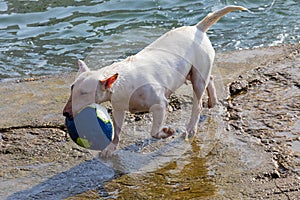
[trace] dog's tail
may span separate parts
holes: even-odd
[[[228,6],[216,11],[212,13],[210,13],[201,21],[195,26],[203,32],[205,32],[215,23],[222,17],[228,13],[233,11],[240,10],[247,10],[247,9],[241,6]]]

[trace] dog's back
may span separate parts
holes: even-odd
[[[210,75],[215,53],[213,48],[205,32],[224,15],[235,10],[245,10],[247,9],[240,6],[227,6],[227,7],[209,14],[204,19],[194,26],[186,26],[174,29],[166,33],[159,38],[140,52],[134,56],[132,56],[118,63],[113,64],[115,69],[114,70],[110,70],[112,74],[118,72],[123,79],[118,83],[120,84],[128,84],[128,80],[132,80],[133,84],[132,89],[135,90],[145,84],[158,84],[162,87],[166,87],[169,91],[174,91],[184,83],[190,71],[192,66],[198,69],[207,84]],[[126,81],[122,83],[122,80]]]

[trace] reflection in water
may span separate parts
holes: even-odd
[[[100,192],[95,190],[90,190],[78,195],[68,198],[68,200],[75,199],[96,199],[104,196],[108,198],[125,199],[186,199],[206,197],[212,196],[216,194],[216,187],[213,183],[212,178],[208,176],[208,170],[206,164],[206,159],[199,156],[201,150],[196,142],[192,142],[192,149],[185,154],[181,159],[169,163],[164,167],[151,172],[145,173],[136,173],[126,174],[105,183]]]
[[[199,158],[197,155],[200,150],[196,143],[192,143],[192,151],[188,153],[190,158],[186,160],[181,160],[173,161],[163,168],[153,172],[144,174],[140,173],[127,174],[119,178],[106,183],[104,187],[105,187],[109,195],[120,197],[127,199],[156,198],[166,198],[172,199],[176,198],[181,199],[185,198],[187,199],[195,197],[206,197],[214,195],[216,189],[208,176],[205,162],[205,158]]]

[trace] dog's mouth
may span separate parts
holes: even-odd
[[[69,113],[68,112],[64,112],[63,115],[64,116],[69,119],[72,119],[73,121],[73,116]]]

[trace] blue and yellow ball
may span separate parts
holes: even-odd
[[[114,129],[112,121],[105,107],[95,103],[94,103],[85,107],[77,113],[74,119],[66,118],[65,122],[70,136],[73,141],[80,146],[88,149],[95,150],[102,150],[106,148],[113,140],[114,136]]]

